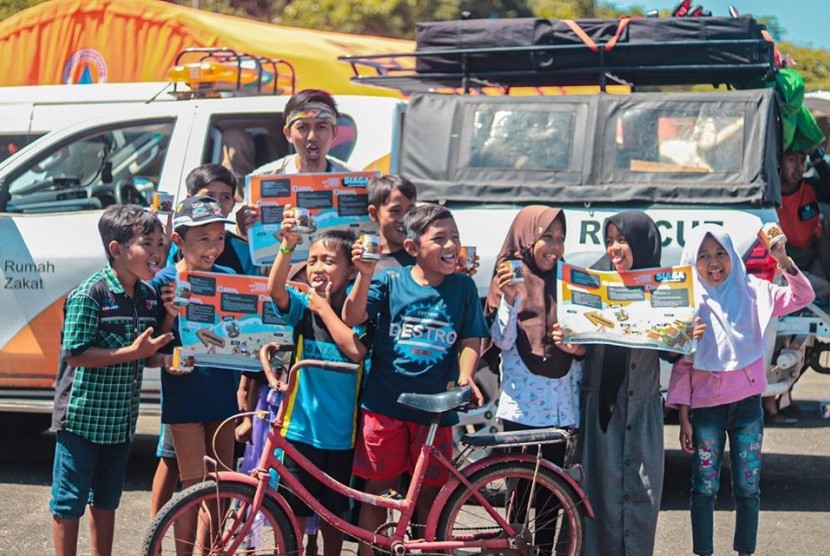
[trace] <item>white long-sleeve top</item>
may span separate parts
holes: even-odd
[[[527,426],[540,427],[554,426],[565,427],[577,427],[579,422],[579,391],[582,378],[582,363],[574,360],[570,370],[564,377],[557,379],[549,378],[534,374],[526,367],[520,356],[516,346],[518,333],[517,320],[521,299],[517,295],[512,306],[502,296],[495,320],[491,327],[491,336],[494,344],[502,350],[501,381],[502,392],[497,412],[497,417]]]

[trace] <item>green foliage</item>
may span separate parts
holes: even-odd
[[[830,90],[830,51],[823,49],[818,49],[805,46],[800,46],[786,41],[777,43],[778,49],[790,59],[795,61],[793,68],[801,74],[805,81],[805,90]]]
[[[0,0],[0,20],[3,20],[11,16],[20,11],[41,3],[46,0]]]

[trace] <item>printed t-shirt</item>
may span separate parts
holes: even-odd
[[[238,412],[238,406],[236,395],[240,373],[233,370],[215,368],[197,365],[191,373],[183,375],[173,375],[165,371],[161,372],[162,394],[162,423],[169,424],[206,422],[224,419]],[[150,284],[159,292],[162,285],[176,280],[177,271],[174,265],[169,265],[157,273]],[[178,317],[173,326],[174,340],[166,346],[165,352],[172,352],[172,347],[181,345]],[[214,265],[210,272],[235,274],[230,268]]]
[[[250,175],[258,175],[277,174],[281,175],[290,174],[299,174],[296,164],[296,158],[294,154],[290,154],[275,161],[266,164],[255,169]],[[345,173],[354,172],[345,163],[331,156],[326,156],[326,166],[325,173]]]
[[[284,402],[286,411],[283,421],[282,433],[287,439],[308,444],[320,449],[346,450],[354,447],[358,402],[358,390],[361,374],[348,374],[311,367],[299,369],[295,389]],[[307,359],[317,359],[340,362],[352,362],[339,349],[321,318],[308,309],[308,296],[288,286],[289,306],[287,312],[282,312],[274,302],[275,313],[293,327],[296,350],[295,362]],[[372,326],[358,325],[351,329],[366,346],[372,343],[367,331]]]
[[[802,181],[796,190],[790,193],[782,194],[782,206],[777,209],[780,223],[782,230],[787,237],[788,244],[798,249],[804,250],[811,249],[814,238],[820,235],[819,225],[820,215],[819,206],[815,189],[810,185]]]
[[[374,277],[368,295],[367,312],[370,320],[377,324],[370,369],[367,373],[361,401],[363,408],[397,419],[426,424],[430,423],[430,414],[406,407],[397,402],[399,394],[406,392],[435,393],[446,391],[449,383],[457,383],[459,376],[458,341],[467,338],[482,338],[489,335],[476,287],[472,279],[464,274],[449,274],[437,287],[420,285],[411,277],[412,266],[387,271]],[[455,414],[449,413],[442,418],[442,425],[449,425],[457,421]]]
[[[62,329],[60,366],[57,378],[52,423],[52,430],[67,430],[97,444],[117,444],[131,440],[136,427],[144,361],[138,359],[104,367],[73,367],[67,363],[66,358],[77,356],[94,347],[108,349],[127,347],[150,326],[158,330],[158,319],[163,310],[154,290],[139,280],[136,284],[133,299],[127,293],[109,265],[84,281],[68,295],[64,305],[65,322]]]

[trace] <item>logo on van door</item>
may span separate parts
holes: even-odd
[[[107,67],[104,57],[100,53],[93,49],[81,49],[72,54],[65,64],[62,79],[63,83],[68,84],[85,84],[106,83],[108,74]]]

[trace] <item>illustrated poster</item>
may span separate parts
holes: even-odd
[[[565,342],[574,344],[605,343],[623,346],[663,350],[686,354],[694,351],[696,342],[692,338],[695,315],[694,288],[691,266],[680,266],[638,270],[622,273],[586,269],[563,263],[558,266],[557,277],[558,300],[557,318],[564,328]]]
[[[368,216],[367,184],[371,178],[377,176],[377,172],[357,172],[353,173],[331,173],[246,176],[246,204],[260,207],[261,219],[253,225],[248,233],[249,246],[254,263],[261,266],[272,264],[278,252],[280,241],[275,235],[280,229],[284,204],[308,209],[316,227],[316,231],[301,236],[301,240],[292,256],[292,263],[307,260],[309,240],[324,229],[351,227],[358,236],[364,232],[377,233],[377,226]]]
[[[195,357],[195,365],[260,372],[259,351],[263,345],[270,342],[293,344],[293,329],[276,315],[271,297],[267,294],[267,278],[204,272],[180,272],[177,277],[176,303],[179,307],[179,326],[183,355]]]

